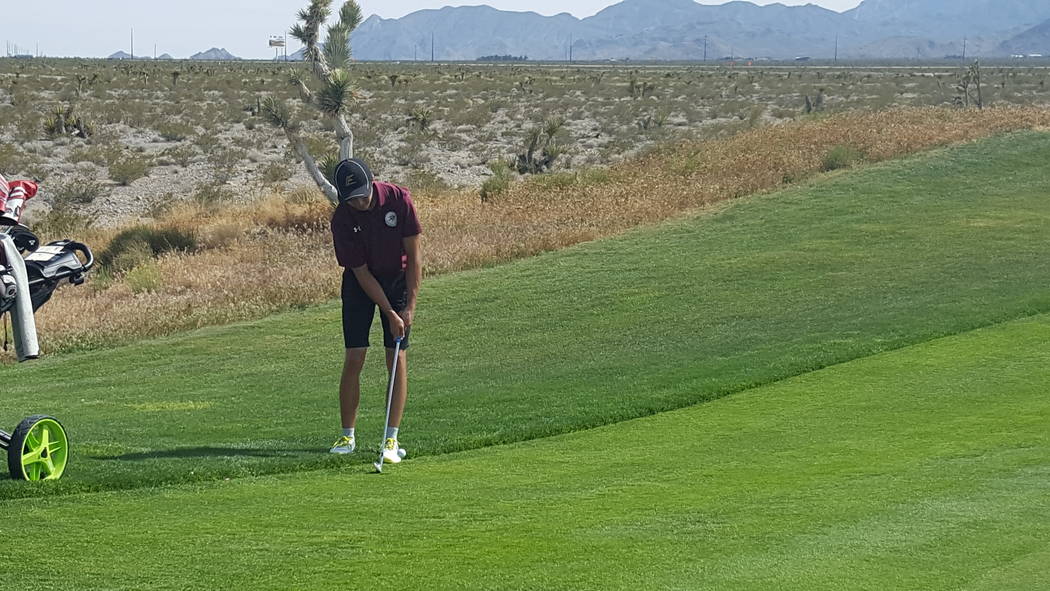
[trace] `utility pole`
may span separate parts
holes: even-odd
[[[131,31],[131,51],[130,53],[132,61],[134,58],[134,30],[132,26]]]
[[[838,55],[838,50],[839,36],[840,35],[836,34],[835,41],[834,58],[834,62],[837,63]]]
[[[157,44],[155,44],[154,49],[154,53],[153,57],[155,61],[157,58]]]
[[[572,63],[573,61],[573,48],[574,38],[572,33],[570,33],[569,50],[569,62]]]
[[[435,35],[432,31],[431,55],[431,62],[435,62]]]
[[[962,57],[964,61],[966,58],[967,39],[964,35]]]
[[[703,61],[706,62],[707,60],[707,53],[708,37],[706,34],[704,38]]]

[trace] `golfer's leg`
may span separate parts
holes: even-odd
[[[374,316],[375,305],[363,291],[350,269],[344,271],[341,290],[343,334],[346,354],[340,385],[340,408],[342,429],[354,428],[360,399],[360,377],[369,343],[369,334]]]
[[[344,429],[355,427],[357,413],[360,401],[360,376],[368,349],[362,348],[346,349],[346,354],[339,392],[340,402],[341,424]]]
[[[399,428],[402,419],[407,397],[407,373],[406,350],[400,350],[397,365],[397,371],[391,404],[390,419],[389,427]],[[394,349],[386,348],[386,355],[388,375],[392,365]]]

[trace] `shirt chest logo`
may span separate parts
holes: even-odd
[[[356,234],[361,232],[362,230],[361,226],[356,226],[353,228],[353,232]]]
[[[393,228],[397,226],[398,219],[396,213],[390,210],[385,216],[384,220],[387,226]]]

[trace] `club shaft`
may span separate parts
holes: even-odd
[[[386,434],[389,426],[393,392],[395,384],[397,368],[401,344],[401,340],[396,340],[393,361],[391,367],[388,389],[386,412],[386,416],[384,424],[384,429],[379,454],[378,466],[382,466],[384,449],[386,440]]]

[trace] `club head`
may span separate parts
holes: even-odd
[[[376,471],[376,473],[382,473],[383,462],[381,460],[374,463],[373,464],[374,467]]]

